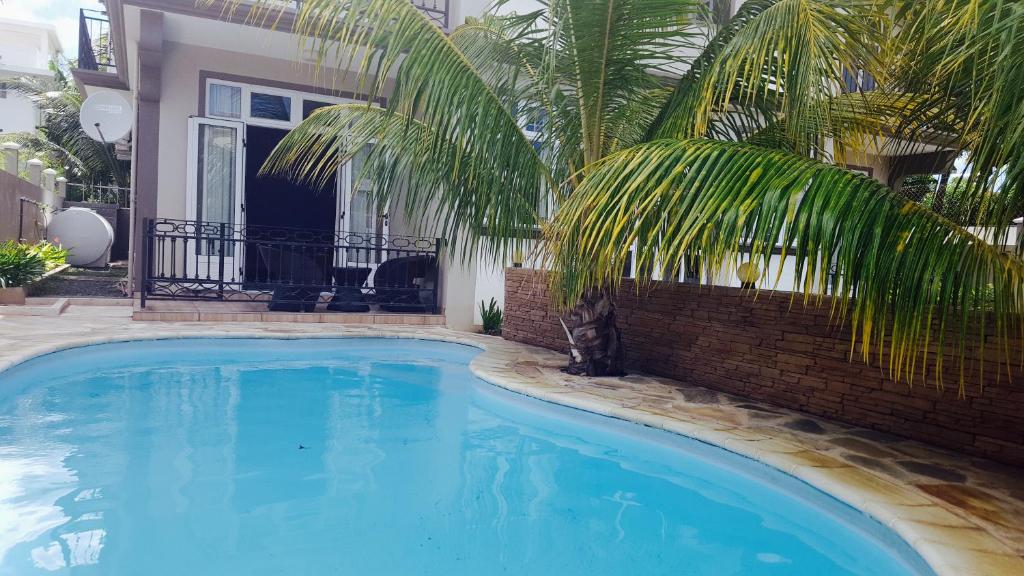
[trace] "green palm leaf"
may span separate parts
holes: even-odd
[[[821,147],[820,133],[800,131],[807,126],[841,124],[827,113],[837,111],[835,106],[821,106],[820,102],[832,98],[843,84],[842,71],[863,69],[879,77],[882,69],[878,55],[886,18],[878,2],[871,0],[752,0],[744,3],[735,16],[715,36],[678,83],[670,100],[651,129],[651,137],[742,139],[762,129],[777,116],[785,118],[785,136],[798,150],[810,152]]]
[[[1004,343],[1024,332],[1019,316],[1024,310],[1024,265],[943,218],[903,198],[874,180],[793,154],[743,144],[697,140],[659,140],[612,155],[595,166],[557,214],[545,240],[553,265],[552,282],[568,306],[594,286],[618,286],[631,246],[636,245],[635,261],[641,284],[651,281],[655,269],[673,270],[684,257],[697,255],[709,275],[734,267],[743,252],[767,275],[772,252],[778,247],[796,259],[795,285],[783,287],[802,295],[803,305],[821,305],[825,292],[833,293],[836,320],[849,322],[864,360],[886,352],[889,375],[912,382],[916,374],[924,374],[932,357],[940,386],[943,354],[932,354],[932,345],[943,351],[948,330],[954,330],[961,363],[961,388],[967,368],[964,349],[973,321],[984,321],[983,296],[991,286],[996,335]],[[1007,367],[1012,359],[1005,355],[997,360]]]
[[[504,256],[511,250],[521,249],[538,220],[536,210],[545,181],[539,179],[520,187],[526,192],[518,196],[514,190],[491,184],[506,177],[518,167],[502,156],[475,154],[465,141],[432,131],[426,124],[377,107],[351,104],[321,108],[285,137],[268,159],[265,170],[289,174],[296,179],[310,181],[320,188],[335,175],[338,167],[367,145],[372,145],[361,176],[374,176],[374,194],[381,205],[389,203],[410,217],[420,230],[440,235],[449,241],[451,249],[460,249],[462,257],[474,253],[480,238],[497,237],[497,244],[488,245],[491,251]],[[430,194],[406,194],[411,179]]]
[[[997,194],[988,218],[1005,231],[1013,218],[1024,212],[1024,164],[1019,160],[1024,146],[1024,24],[1024,4],[998,0],[946,0],[893,1],[897,20],[901,25],[888,50],[893,66],[894,81],[901,89],[919,94],[928,102],[905,114],[898,134],[906,140],[928,140],[932,133],[943,134],[957,151],[966,153],[966,164],[971,166],[966,193],[971,204],[979,205],[992,190]]]

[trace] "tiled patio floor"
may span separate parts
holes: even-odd
[[[893,529],[914,546],[939,574],[1024,575],[1024,471],[867,430],[830,422],[670,380],[637,375],[620,378],[586,379],[568,376],[558,371],[565,359],[556,353],[495,338],[463,333],[432,326],[347,325],[324,323],[260,323],[132,322],[130,307],[71,306],[60,317],[0,317],[0,370],[35,355],[74,346],[114,340],[195,336],[258,336],[281,337],[372,336],[433,338],[474,344],[486,350],[471,363],[475,373],[494,384],[546,400],[681,433],[770,464],[870,514]]]

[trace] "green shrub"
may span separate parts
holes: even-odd
[[[50,270],[66,263],[69,250],[63,248],[46,241],[42,241],[35,245],[29,247],[29,251],[42,257],[45,263],[46,270]]]
[[[483,325],[483,331],[485,334],[500,335],[502,330],[503,314],[495,299],[493,297],[485,308],[484,300],[480,302],[480,309]]]
[[[17,287],[23,286],[43,274],[46,268],[46,262],[44,258],[34,251],[32,246],[11,241],[0,243],[0,288]]]

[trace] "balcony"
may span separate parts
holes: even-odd
[[[365,232],[304,229],[161,218],[144,220],[144,246],[142,254],[142,285],[140,305],[144,310],[150,301],[170,300],[226,303],[233,311],[316,312],[438,314],[439,263],[442,240],[435,238],[387,235]]]
[[[106,12],[86,9],[81,9],[79,23],[78,69],[116,74],[117,66],[114,55],[114,47],[111,39],[109,19]]]

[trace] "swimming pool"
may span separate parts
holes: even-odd
[[[769,467],[691,439],[522,397],[475,379],[467,365],[479,350],[457,344],[399,339],[322,339],[302,340],[185,339],[98,345],[46,355],[0,374],[0,574],[338,574],[425,575],[930,574],[922,560],[894,534],[861,513]]]

